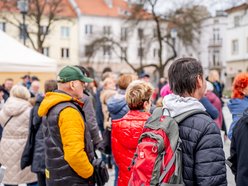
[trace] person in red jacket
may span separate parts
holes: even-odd
[[[127,88],[125,97],[130,110],[123,118],[116,120],[112,120],[112,152],[117,165],[119,169],[118,182],[118,186],[127,186],[131,175],[131,172],[127,170],[130,165],[135,152],[136,148],[138,144],[138,140],[142,132],[144,125],[146,121],[150,115],[149,111],[151,106],[151,102],[152,102],[151,98],[153,91],[152,86],[148,83],[141,80],[136,80],[131,83]]]

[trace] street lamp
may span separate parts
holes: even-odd
[[[19,9],[21,14],[22,14],[22,20],[23,22],[21,27],[21,31],[23,35],[23,44],[26,45],[26,33],[27,33],[25,21],[25,17],[28,11],[28,0],[18,0],[18,5],[17,3],[18,9]]]
[[[170,34],[172,39],[173,45],[175,48],[175,43],[177,35],[177,31],[174,27],[173,30],[172,28]]]

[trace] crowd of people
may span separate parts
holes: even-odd
[[[165,78],[161,78],[155,87],[150,83],[150,75],[143,71],[139,74],[131,73],[124,73],[116,74],[109,68],[104,69],[101,76],[101,80],[97,81],[91,77],[87,69],[81,66],[66,66],[59,71],[56,80],[47,80],[44,84],[44,94],[40,90],[40,81],[38,77],[26,75],[22,77],[22,82],[15,85],[13,79],[7,77],[0,88],[0,164],[6,167],[6,169],[2,183],[6,186],[15,186],[19,184],[26,184],[30,186],[38,186],[83,185],[91,186],[95,185],[94,168],[93,164],[96,149],[100,152],[109,169],[114,169],[115,175],[114,186],[127,186],[133,171],[128,169],[131,163],[144,127],[148,119],[157,107],[161,107],[169,112],[163,114],[173,118],[191,110],[199,110],[206,113],[199,113],[191,116],[179,123],[179,135],[182,142],[181,146],[182,154],[182,175],[184,184],[188,186],[199,185],[209,185],[214,186],[227,185],[225,160],[228,158],[229,164],[235,176],[236,184],[242,186],[248,184],[248,163],[246,166],[246,142],[248,130],[248,73],[239,73],[234,79],[231,98],[227,104],[233,119],[231,126],[228,132],[222,110],[224,104],[222,94],[224,87],[220,80],[218,71],[214,70],[210,71],[206,79],[203,69],[199,61],[193,58],[180,58],[173,62],[168,71],[168,83]],[[34,134],[34,142],[30,156],[31,162],[22,169],[20,165],[22,160],[25,147],[30,139],[30,133]],[[231,157],[224,157],[223,144],[227,137],[231,140]]]

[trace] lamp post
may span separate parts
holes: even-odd
[[[21,14],[22,14],[22,26],[19,28],[21,28],[21,32],[23,35],[23,44],[26,45],[26,33],[27,33],[25,21],[26,21],[25,18],[26,15],[28,11],[28,0],[18,0],[18,5],[17,3],[18,9],[19,9]]]

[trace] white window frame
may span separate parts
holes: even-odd
[[[43,47],[42,50],[42,54],[45,54],[43,55],[49,56],[49,47]]]
[[[63,48],[61,48],[61,58],[64,59],[69,59],[70,57],[70,52],[69,48],[65,47]]]
[[[66,39],[68,39],[70,36],[70,28],[67,26],[61,26],[60,32],[61,38]]]
[[[85,35],[89,35],[93,34],[93,25],[91,24],[86,24],[85,27],[85,32],[84,30]]]
[[[233,41],[232,39],[231,48],[231,53],[234,54],[234,55],[239,53],[239,43],[238,39],[234,39]]]

